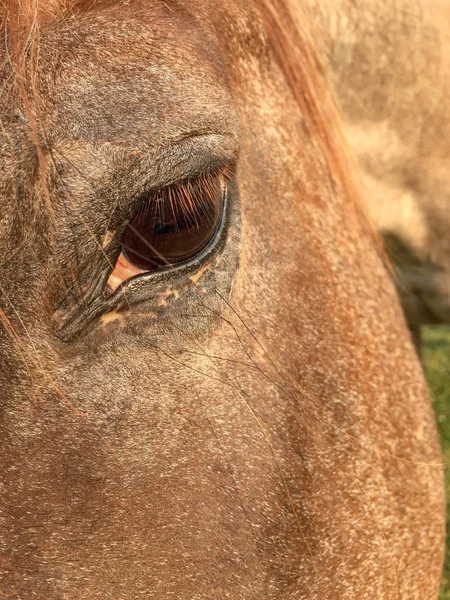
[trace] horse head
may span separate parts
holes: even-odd
[[[286,599],[432,598],[437,592],[441,570],[444,520],[441,462],[428,392],[383,255],[382,246],[364,214],[359,168],[353,158],[313,34],[313,19],[307,11],[278,0],[208,2],[201,0],[100,0],[93,2],[11,3],[3,12],[0,193],[2,254],[0,260],[1,326],[1,595],[6,598],[87,599],[177,598]]]

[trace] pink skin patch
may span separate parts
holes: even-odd
[[[122,253],[121,253],[116,263],[115,267],[108,280],[106,288],[108,295],[114,292],[122,283],[135,276],[141,274],[148,272],[148,271],[140,269],[131,264]]]

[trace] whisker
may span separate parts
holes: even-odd
[[[294,395],[290,396],[298,402],[297,393],[295,389],[292,385],[287,383],[282,374],[269,354],[264,348],[236,310],[232,306],[217,290],[216,292],[228,307],[229,307],[252,337],[268,359],[282,380],[282,385]],[[381,456],[383,456],[418,466],[436,467],[440,468],[445,465],[441,461],[440,463],[421,461],[415,461],[397,456],[387,452],[376,449],[372,451]],[[335,423],[328,421],[325,417],[321,416],[320,418],[331,427],[347,436],[351,440],[360,448],[366,452],[371,452],[364,447],[361,441],[356,437],[343,430]],[[267,377],[265,373],[261,371],[263,375]]]
[[[262,420],[257,414],[253,407],[247,399],[248,394],[238,386],[231,384],[230,379],[226,372],[219,366],[215,364],[214,360],[205,353],[202,355],[209,359],[212,363],[228,380],[232,389],[236,391],[244,404],[252,416],[261,432],[267,444],[277,468],[287,497],[289,505],[293,514],[298,530],[309,555],[313,558],[312,552],[301,525],[300,521],[286,477],[277,456],[273,445],[265,425]],[[200,344],[194,342],[197,347],[201,348]],[[312,566],[316,568],[314,561]]]

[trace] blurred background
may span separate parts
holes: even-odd
[[[447,525],[447,544],[445,565],[440,597],[440,600],[450,600],[450,542],[449,538],[450,532],[449,522],[450,512],[450,327],[440,325],[425,327],[423,333],[423,356],[426,375],[433,398],[434,404],[443,451],[443,458],[446,465],[446,483],[448,520]]]

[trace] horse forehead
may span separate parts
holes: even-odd
[[[233,107],[219,43],[214,34],[191,13],[177,3],[167,5],[162,2],[135,2],[126,11],[126,6],[106,4],[104,8],[68,18],[61,26],[43,29],[39,42],[39,62],[44,68],[40,69],[38,92],[54,126],[63,125],[65,129],[81,127],[102,138],[121,135],[129,142],[133,135],[164,134],[163,129],[171,129],[171,138],[195,130],[218,129],[222,131],[235,129]]]
[[[76,69],[77,73],[95,76],[96,72],[110,72],[110,68],[126,67],[128,76],[132,76],[135,71],[144,68],[151,70],[156,74],[162,72],[167,75],[167,69],[179,70],[198,65],[213,72],[217,76],[224,72],[216,37],[212,28],[195,16],[194,10],[188,10],[177,3],[169,6],[166,2],[158,1],[139,0],[129,4],[115,3],[111,5],[99,5],[98,9],[75,14],[68,15],[65,21],[42,27],[39,42],[40,60],[49,60],[55,63],[49,65],[54,75],[59,70]],[[88,72],[90,67],[94,67],[94,71]]]

